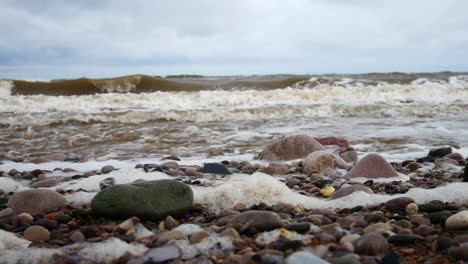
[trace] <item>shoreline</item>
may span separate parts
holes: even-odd
[[[214,171],[206,171],[207,165],[180,165],[177,157],[169,157],[156,164],[135,164],[135,169],[121,169],[108,165],[99,170],[80,173],[67,170],[74,176],[62,177],[45,177],[42,170],[2,172],[2,178],[7,178],[33,189],[35,184],[60,195],[88,194],[116,186],[140,181],[168,179],[192,187],[194,194],[194,202],[190,209],[182,214],[168,215],[156,220],[133,217],[100,217],[90,206],[91,195],[75,204],[68,202],[62,209],[30,214],[9,212],[8,202],[15,193],[3,193],[0,222],[2,229],[19,237],[15,244],[23,250],[0,250],[0,254],[9,260],[46,261],[53,263],[97,262],[102,263],[139,263],[165,261],[173,263],[246,263],[300,263],[320,259],[334,263],[375,263],[398,260],[403,263],[462,263],[467,260],[468,238],[463,220],[462,227],[452,224],[454,215],[465,217],[468,207],[468,199],[463,197],[467,178],[463,170],[466,160],[460,154],[444,153],[444,156],[425,160],[392,162],[392,168],[401,175],[407,176],[408,181],[397,178],[388,178],[383,180],[368,178],[364,180],[345,178],[350,170],[338,170],[333,177],[304,175],[302,161],[288,162],[224,161],[215,166]],[[344,204],[337,210],[326,204]],[[114,246],[130,252],[113,252]],[[308,204],[292,198],[305,197]],[[288,198],[289,202],[280,201],[278,197]],[[42,235],[48,242],[37,240]],[[332,197],[341,192],[344,197]],[[460,195],[459,201],[449,201]],[[34,226],[33,234],[26,232]],[[34,242],[23,240],[25,236]],[[379,201],[379,195],[386,198]],[[35,248],[48,248],[40,251]]]

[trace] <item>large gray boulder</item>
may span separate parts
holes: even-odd
[[[66,206],[67,202],[64,196],[54,191],[49,190],[45,189],[31,189],[27,190],[18,192],[11,197],[8,202],[8,206],[12,209],[14,214],[25,213],[34,214],[39,213],[43,213],[51,211],[62,208]]]
[[[313,138],[307,135],[296,135],[294,136],[290,136],[280,140],[274,142],[265,147],[262,151],[258,156],[259,159],[264,160],[274,161],[281,160],[287,160],[300,159],[305,157],[311,153],[315,151],[324,150],[324,146]]]
[[[94,213],[98,215],[116,218],[126,218],[134,216],[152,220],[158,220],[170,215],[176,215],[181,214],[187,211],[192,207],[193,199],[193,191],[189,186],[181,182],[173,180],[158,180],[154,181],[144,181],[127,184],[116,185],[107,188],[98,193],[93,199],[91,203],[91,207]]]

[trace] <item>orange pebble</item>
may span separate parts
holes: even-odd
[[[52,220],[56,220],[56,215],[52,213],[50,215],[49,213],[46,217],[47,219]]]

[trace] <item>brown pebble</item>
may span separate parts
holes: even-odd
[[[70,240],[76,243],[76,242],[80,242],[85,240],[85,236],[83,235],[81,231],[76,231],[72,233],[70,237]]]
[[[45,228],[41,226],[35,225],[27,228],[24,232],[23,237],[28,240],[31,241],[36,242],[43,241],[47,241],[49,240],[50,232]]]

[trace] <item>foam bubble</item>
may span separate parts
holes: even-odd
[[[341,198],[333,200],[321,199],[302,195],[291,190],[283,183],[268,175],[260,173],[256,173],[251,175],[234,175],[228,180],[213,187],[194,187],[195,198],[195,202],[205,204],[215,211],[231,208],[238,203],[243,203],[249,206],[262,202],[271,205],[281,202],[295,204],[302,204],[307,208],[350,208],[360,205],[364,206],[372,204],[381,203],[397,197],[411,197],[418,203],[424,203],[436,199],[446,202],[453,201],[457,202],[466,201],[468,197],[466,190],[468,183],[453,183],[432,189],[413,188],[405,194],[392,195],[378,194],[370,194],[362,192],[357,192]]]

